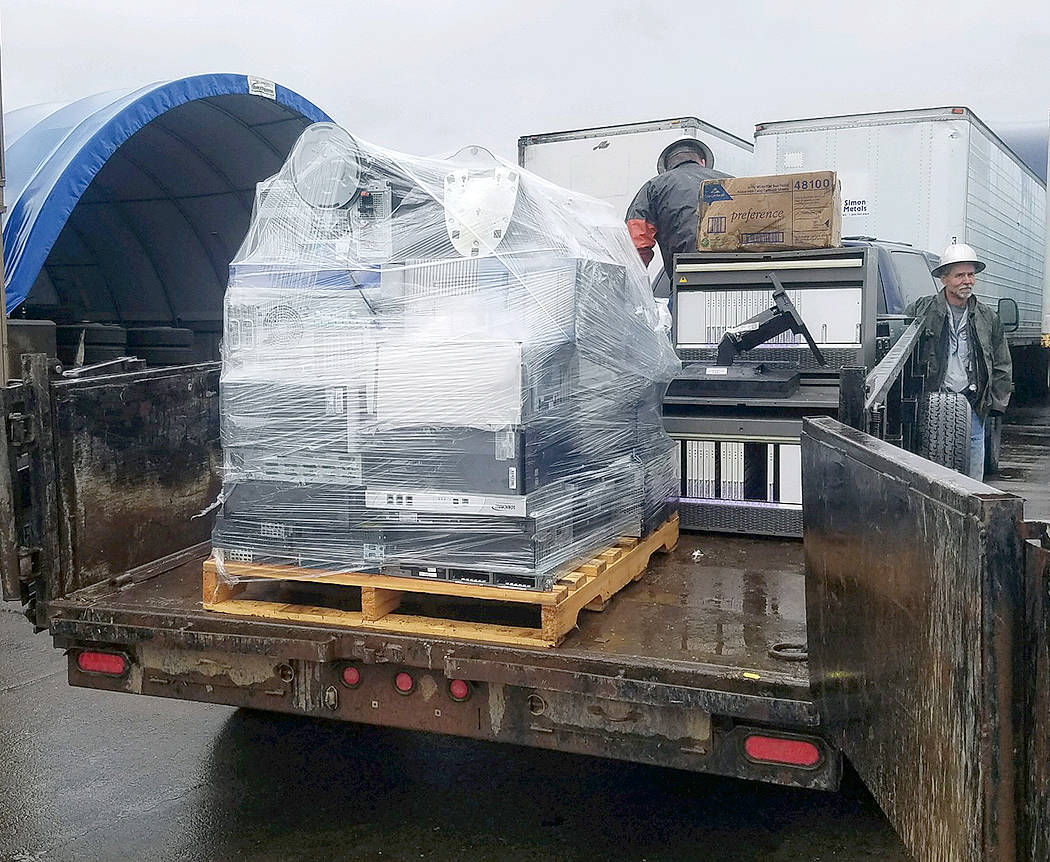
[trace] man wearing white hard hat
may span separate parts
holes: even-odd
[[[970,463],[969,476],[983,481],[985,460],[984,441],[984,423],[989,415],[1003,415],[1010,398],[1012,379],[1012,364],[1003,326],[995,310],[980,302],[974,294],[977,274],[986,269],[973,248],[967,244],[955,243],[946,248],[932,274],[941,280],[944,288],[936,294],[918,299],[906,309],[907,314],[923,321],[925,330],[919,348],[919,360],[926,365],[926,383],[928,391],[945,391],[965,394],[972,408]]]

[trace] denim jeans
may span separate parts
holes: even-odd
[[[985,462],[985,432],[984,423],[971,406],[971,432],[969,477],[983,482]]]

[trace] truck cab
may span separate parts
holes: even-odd
[[[878,291],[878,315],[902,315],[910,303],[939,289],[939,285],[931,274],[931,269],[937,265],[938,259],[935,254],[906,244],[859,236],[844,238],[843,243],[846,247],[866,246],[872,249],[877,257],[879,282]]]

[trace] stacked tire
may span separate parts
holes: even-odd
[[[135,327],[127,329],[127,346],[128,354],[143,360],[150,366],[164,366],[192,364],[193,360],[194,333],[191,329],[171,327]]]
[[[64,324],[56,327],[56,342],[58,359],[66,366],[90,365],[127,356],[132,356],[144,360],[148,366],[165,366],[191,364],[194,360],[194,333],[191,329],[172,327],[131,327],[126,329],[119,325],[95,323]]]
[[[56,345],[58,358],[63,365],[72,366],[77,364],[90,365],[115,359],[127,355],[127,334],[125,329],[118,325],[94,323],[56,325]]]
[[[942,392],[925,393],[920,402],[919,415],[920,444],[918,453],[929,460],[965,474],[969,472],[970,448],[971,410],[969,400],[962,394]]]

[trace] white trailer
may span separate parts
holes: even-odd
[[[677,118],[521,136],[518,141],[519,165],[561,186],[607,201],[624,217],[631,201],[642,184],[657,173],[656,163],[659,155],[668,144],[682,137],[697,138],[713,156],[707,165],[734,176],[749,175],[753,168],[753,144],[694,117]],[[650,269],[654,275],[663,268],[660,256],[656,255]]]
[[[756,128],[755,169],[759,175],[828,169],[837,171],[842,185],[842,235],[865,236],[903,242],[938,254],[949,242],[966,242],[975,248],[988,267],[978,281],[978,295],[995,307],[999,298],[1013,298],[1019,309],[1018,328],[1008,335],[1016,357],[1018,382],[1047,364],[1040,345],[1043,328],[1043,285],[1046,190],[1043,180],[971,111],[961,106],[760,123]]]
[[[1044,348],[1050,349],[1050,194],[1046,199],[1044,257],[1044,266],[1042,332],[1042,344]],[[1050,138],[1048,138],[1047,157],[1047,176],[1050,180]]]

